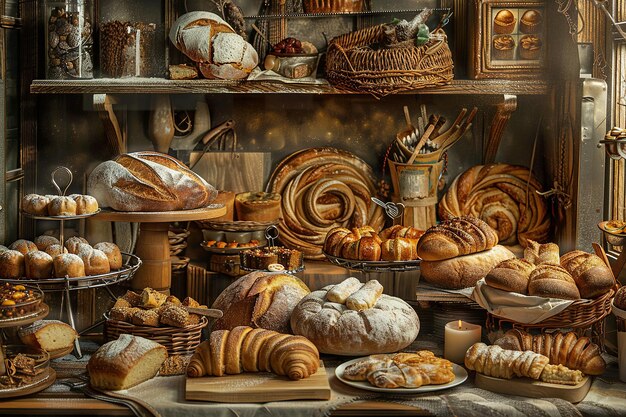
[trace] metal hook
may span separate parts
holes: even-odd
[[[275,246],[275,240],[278,238],[279,234],[279,229],[274,225],[269,225],[265,230],[265,237],[268,242],[268,245],[271,247]]]
[[[57,191],[60,196],[65,196],[66,193],[73,181],[73,176],[72,172],[68,168],[63,166],[58,167],[52,171],[51,176],[51,181],[53,185]],[[61,189],[55,179],[56,175],[56,173],[60,170],[64,170],[68,176],[69,177],[68,182],[62,192]]]

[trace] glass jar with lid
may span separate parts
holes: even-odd
[[[46,24],[46,78],[51,79],[62,79],[93,78],[93,27],[94,6],[92,0],[69,0],[65,1],[45,1],[44,17]]]

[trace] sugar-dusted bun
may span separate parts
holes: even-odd
[[[53,258],[45,252],[41,251],[33,251],[24,255],[25,267],[25,274],[27,278],[38,279],[44,279],[51,278],[53,266]]]
[[[74,195],[72,196],[76,204],[76,214],[79,215],[95,213],[99,208],[97,200],[93,197],[88,195]]]
[[[82,244],[86,244],[89,245],[89,242],[85,239],[81,237],[74,236],[67,239],[65,243],[65,247],[66,247],[68,252],[72,254],[76,254],[78,251],[78,245]]]
[[[40,251],[45,251],[48,246],[55,244],[60,244],[59,240],[53,236],[46,235],[42,235],[35,238],[34,241],[35,244]]]
[[[110,272],[109,260],[103,251],[92,248],[89,244],[79,244],[77,254],[82,260],[84,264],[85,274],[88,276],[104,274]]]
[[[62,254],[57,256],[53,259],[54,271],[54,277],[66,277],[72,278],[81,277],[85,276],[84,264],[81,258],[74,254]]]
[[[53,258],[61,254],[68,253],[67,249],[61,245],[59,244],[55,244],[48,246],[44,251],[50,255]]]
[[[16,250],[20,252],[25,255],[27,253],[31,251],[37,251],[38,249],[36,245],[31,241],[23,239],[18,239],[9,246],[9,249]]]
[[[14,250],[8,250],[0,252],[0,277],[5,278],[12,279],[21,278],[25,276],[25,267],[24,256],[21,252]]]
[[[119,248],[116,244],[109,242],[101,242],[94,245],[94,249],[100,250],[105,254],[108,259],[109,265],[111,270],[117,270],[121,269],[123,262],[121,252]]]
[[[72,198],[65,196],[55,196],[50,202],[48,206],[48,211],[49,215],[54,216],[71,216],[76,215],[76,202]]]
[[[49,199],[45,196],[40,195],[36,194],[28,194],[22,198],[21,209],[23,212],[31,214],[40,216],[44,216],[48,215],[48,209]]]

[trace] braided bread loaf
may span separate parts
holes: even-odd
[[[444,196],[438,204],[439,216],[443,219],[470,214],[485,221],[496,230],[501,244],[512,245],[518,243],[525,247],[529,238],[542,243],[548,240],[550,229],[550,220],[546,204],[542,197],[535,192],[542,189],[540,184],[527,168],[519,166],[504,164],[491,164],[474,166],[458,176],[452,183]]]
[[[512,329],[505,333],[506,334],[494,343],[505,349],[523,351],[530,350],[548,357],[551,364],[558,365],[564,365],[571,369],[579,370],[588,375],[600,375],[606,370],[606,364],[600,353],[598,345],[592,343],[588,337],[579,337],[573,332],[564,333],[560,332],[550,333],[544,333],[537,335],[532,335],[526,332],[516,329]]]
[[[187,368],[187,376],[191,377],[214,376],[222,376],[226,374],[239,374],[245,372],[272,372],[278,375],[283,375],[295,380],[306,378],[316,373],[319,367],[319,351],[306,337],[283,334],[274,331],[257,328],[253,329],[247,326],[240,326],[230,330],[220,330],[212,332],[208,340],[199,345],[192,357]]]

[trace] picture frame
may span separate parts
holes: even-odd
[[[469,70],[469,77],[475,79],[530,79],[541,78],[546,66],[547,53],[546,28],[546,18],[547,12],[545,2],[537,0],[474,0],[471,14]]]

